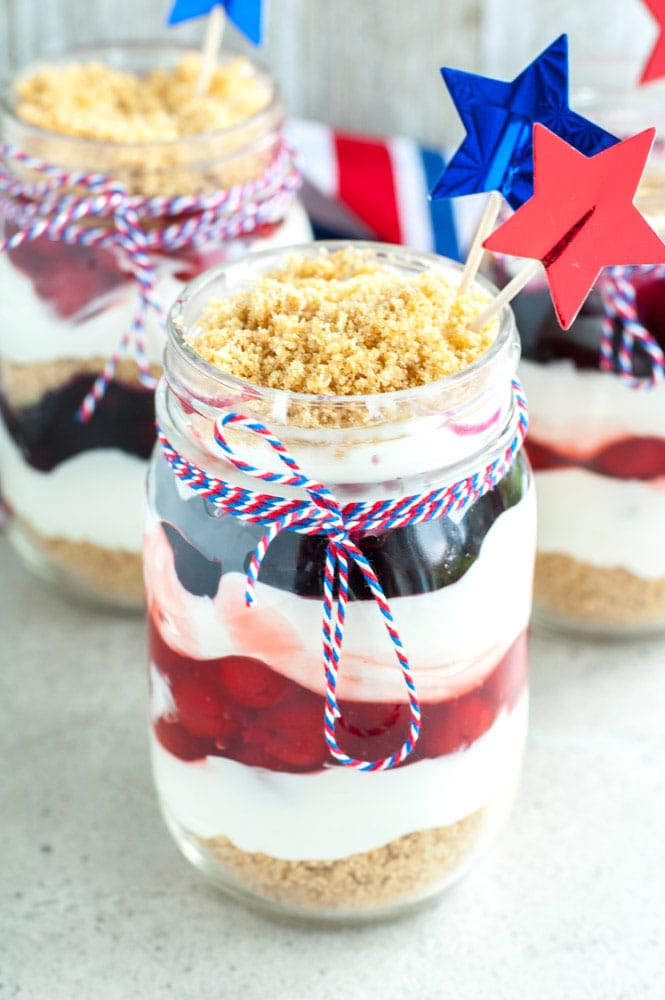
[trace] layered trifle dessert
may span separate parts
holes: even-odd
[[[151,467],[144,563],[148,606],[153,769],[160,804],[171,831],[186,856],[231,892],[289,912],[336,918],[389,913],[428,897],[460,875],[493,834],[514,794],[524,742],[527,711],[526,627],[529,618],[535,525],[532,478],[521,452],[492,488],[446,515],[352,536],[377,574],[411,665],[422,711],[420,738],[399,766],[372,772],[348,766],[332,756],[324,735],[325,680],[322,659],[322,605],[327,536],[283,530],[271,542],[260,566],[254,606],[246,604],[247,570],[266,526],[240,519],[194,491],[175,471],[188,463],[225,483],[280,497],[301,496],[302,491],[253,479],[225,460],[213,437],[216,418],[234,411],[265,424],[311,478],[327,485],[344,510],[363,501],[385,501],[386,506],[483,472],[514,436],[516,416],[510,387],[519,349],[510,310],[474,333],[470,324],[492,294],[480,285],[458,297],[459,268],[444,259],[379,245],[367,248],[314,245],[295,255],[259,254],[204,276],[186,290],[171,312],[165,378],[157,392],[158,418],[173,464],[157,450]],[[398,751],[409,733],[409,699],[379,608],[360,569],[352,564],[338,678],[339,713],[334,732],[341,751],[357,761],[377,762]],[[284,471],[274,451],[249,430],[225,426],[224,435],[238,457],[263,470]]]
[[[617,634],[661,630],[665,625],[665,543],[660,527],[665,477],[665,386],[654,377],[654,357],[636,337],[629,352],[623,340],[628,304],[611,305],[610,274],[602,274],[569,331],[560,329],[544,276],[531,282],[512,302],[522,343],[521,377],[530,405],[530,424],[526,447],[534,470],[538,500],[538,536],[534,592],[534,616],[541,624],[590,632]],[[637,321],[660,349],[665,349],[665,266],[623,268],[623,282],[634,290]],[[636,205],[659,234],[665,229],[662,192],[665,188],[663,146],[657,143],[637,193]],[[500,285],[508,282],[519,265],[506,257],[494,261],[494,277]],[[611,327],[611,340],[601,359],[604,328]],[[618,133],[625,131],[625,122],[608,121]]]
[[[665,540],[660,526],[665,507],[665,385],[653,383],[653,358],[636,337],[631,350],[624,341],[625,318],[631,316],[630,289],[634,291],[637,321],[661,348],[665,348],[665,267],[630,267],[602,273],[568,332],[560,329],[544,274],[530,282],[511,302],[523,346],[519,372],[529,401],[530,424],[526,447],[535,475],[538,504],[537,550],[534,589],[534,620],[545,626],[598,634],[627,635],[665,628]],[[612,58],[579,66],[579,79],[588,81],[573,94],[573,107],[617,137],[632,136],[654,123],[662,125],[662,103],[652,91],[622,86],[626,68],[620,59]],[[665,228],[665,157],[662,139],[657,137],[635,195],[635,206],[661,238]],[[505,286],[523,264],[510,258],[498,257],[492,263],[492,278]],[[603,332],[611,332],[611,345]]]
[[[539,509],[534,602],[535,615],[544,623],[594,631],[624,632],[665,627],[665,542],[660,527],[664,507],[665,457],[665,393],[663,385],[633,387],[615,371],[601,371],[600,347],[603,321],[603,301],[594,289],[569,332],[559,329],[546,286],[533,283],[512,303],[523,343],[520,373],[530,404],[530,427],[526,446],[535,475]],[[639,271],[635,277],[638,318],[661,347],[665,347],[665,280]],[[648,381],[653,365],[648,353],[636,341],[632,359],[634,376]],[[621,349],[622,323],[614,320],[614,363]]]
[[[0,471],[3,502],[12,514],[12,537],[36,569],[84,596],[131,606],[142,603],[140,560],[143,481],[154,440],[154,397],[130,349],[121,357],[91,417],[79,420],[79,409],[137,314],[139,286],[126,253],[116,248],[41,236],[13,246],[0,256]],[[280,147],[284,113],[273,82],[266,72],[245,57],[228,57],[216,67],[206,97],[194,100],[200,57],[180,49],[138,45],[103,47],[26,71],[2,99],[2,140],[58,170],[100,173],[120,183],[129,195],[158,205],[144,224],[149,232],[188,222],[187,201],[260,179],[271,166]],[[167,306],[186,282],[213,264],[255,248],[286,244],[308,238],[309,226],[300,205],[295,203],[232,238],[204,240],[150,254],[157,278],[154,297]],[[145,315],[145,367],[159,377],[164,340],[163,321],[150,309]],[[30,201],[18,194],[0,203],[1,238],[9,239],[25,226]],[[4,165],[16,182],[40,183],[48,176],[30,169],[31,163],[8,156]],[[91,215],[83,220],[82,227],[114,226],[111,218],[100,221]],[[91,194],[83,185],[60,193],[78,198]],[[159,198],[176,215],[159,215]]]

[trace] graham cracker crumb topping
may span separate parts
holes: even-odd
[[[199,53],[189,53],[183,57],[173,69],[156,69],[143,75],[95,62],[62,66],[48,65],[18,81],[15,86],[17,101],[15,113],[22,120],[55,133],[89,139],[118,143],[164,142],[224,129],[246,120],[267,106],[272,98],[271,87],[255,73],[248,59],[238,58],[216,67],[206,97],[196,100],[195,93],[201,58]]]
[[[224,372],[257,385],[297,393],[344,396],[385,393],[435,382],[467,367],[485,352],[497,334],[498,319],[491,320],[477,333],[469,326],[490,298],[476,287],[467,295],[456,296],[456,288],[443,271],[434,269],[409,276],[377,260],[371,251],[347,248],[330,253],[323,251],[316,256],[294,255],[279,269],[261,277],[249,289],[237,292],[232,298],[210,301],[188,342],[203,359]]]

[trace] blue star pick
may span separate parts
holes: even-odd
[[[568,102],[568,37],[563,33],[511,82],[507,82],[444,67],[441,73],[468,133],[430,194],[433,199],[496,190],[500,191],[514,210],[519,207],[533,195],[533,125],[538,121],[588,157],[616,143],[617,138],[570,109]]]
[[[173,25],[208,14],[216,6],[223,6],[228,17],[245,36],[256,45],[260,45],[263,37],[263,17],[262,0],[175,0],[167,21],[168,25]]]

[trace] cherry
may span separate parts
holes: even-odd
[[[349,701],[340,704],[341,715],[336,724],[336,735],[341,749],[352,757],[368,761],[380,759],[388,756],[400,748],[408,734],[409,708],[405,703],[388,704],[384,703],[370,703]]]
[[[195,669],[189,676],[176,679],[172,686],[172,694],[176,705],[179,722],[193,735],[203,739],[210,739],[221,745],[233,738],[237,732],[237,726],[223,708],[218,691],[201,670]]]
[[[249,657],[233,655],[221,658],[218,662],[217,673],[224,688],[238,704],[250,709],[263,709],[272,706],[282,698],[289,684],[288,680],[282,675],[277,673],[260,660]]]
[[[484,698],[478,694],[474,694],[460,698],[452,710],[452,725],[458,735],[458,747],[468,747],[489,729],[493,722],[496,715],[496,709]]]
[[[267,722],[268,733],[265,748],[268,753],[282,763],[297,769],[309,770],[321,767],[329,755],[323,732],[324,718],[324,701],[313,696],[298,703],[287,704],[269,713],[270,718]]]
[[[424,706],[421,735],[416,750],[421,756],[436,757],[451,753],[468,746],[483,734],[491,725],[496,714],[494,707],[478,693],[474,692],[449,702]]]
[[[183,760],[188,761],[205,758],[209,750],[209,745],[204,741],[194,737],[181,725],[177,722],[161,718],[154,725],[155,734],[162,746],[173,755]]]

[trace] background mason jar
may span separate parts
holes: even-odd
[[[661,529],[665,506],[661,483],[665,472],[665,385],[632,389],[617,373],[601,371],[599,351],[604,306],[597,288],[593,289],[569,332],[560,330],[543,273],[514,299],[513,306],[522,342],[520,373],[530,405],[530,428],[526,446],[534,469],[539,511],[533,619],[548,626],[602,634],[628,634],[665,629],[665,537]],[[592,80],[572,94],[571,107],[622,139],[655,124],[658,135],[639,190],[637,205],[661,236],[665,235],[665,154],[662,143],[663,101],[650,89],[639,90],[615,82],[627,78],[618,58],[589,63],[580,77]],[[665,348],[665,280],[639,269],[634,277],[639,318],[661,346]],[[492,274],[500,285],[509,279],[521,262],[499,257],[492,263]],[[651,371],[648,356],[637,346],[634,353],[636,375],[645,376]],[[621,320],[614,319],[614,344],[617,351],[622,329]]]
[[[535,523],[531,474],[522,454],[500,484],[461,513],[365,537],[359,542],[381,581],[412,665],[424,712],[421,737],[403,766],[379,773],[360,772],[335,763],[323,739],[324,678],[321,654],[321,604],[326,538],[283,531],[270,546],[261,567],[255,606],[245,607],[245,570],[264,529],[227,515],[177,481],[159,449],[151,462],[144,558],[148,601],[153,769],[158,795],[167,824],[185,856],[229,892],[280,911],[332,919],[371,918],[414,905],[449,884],[468,868],[506,815],[519,772],[526,726],[526,627],[529,615]],[[267,489],[223,460],[212,435],[216,417],[235,410],[262,422],[285,444],[305,474],[326,484],[341,502],[399,498],[457,481],[501,454],[516,427],[510,384],[519,354],[512,312],[504,309],[496,342],[478,362],[448,379],[411,390],[364,397],[315,397],[252,386],[206,365],[184,341],[210,298],[227,296],[284,262],[284,251],[257,255],[216,269],[186,287],[170,314],[164,376],[157,393],[158,422],[172,447],[207,473],[255,491]],[[379,611],[357,570],[351,576],[339,681],[341,716],[335,730],[344,752],[373,761],[397,751],[408,733],[408,700]],[[460,268],[442,258],[378,244],[368,245],[377,260],[407,275],[439,267],[456,281]],[[274,452],[251,434],[224,428],[236,453],[260,468],[283,471]]]
[[[138,286],[124,257],[111,250],[52,241],[42,236],[0,256],[0,349],[1,379],[0,466],[3,499],[12,516],[10,537],[33,568],[81,598],[127,607],[142,607],[140,556],[143,483],[154,438],[154,394],[141,383],[137,363],[129,356],[121,361],[102,401],[87,424],[76,420],[76,411],[131,323],[138,304]],[[1,99],[2,140],[62,169],[100,172],[122,182],[131,193],[147,196],[203,195],[262,175],[279,145],[285,114],[273,79],[255,62],[254,73],[264,82],[270,98],[265,109],[229,129],[174,141],[129,143],[93,141],[50,133],[17,119],[11,89]],[[211,265],[257,248],[297,242],[311,236],[304,210],[295,202],[283,223],[264,226],[241,238],[153,256],[158,278],[156,293],[166,309],[185,282]],[[187,50],[176,46],[140,43],[75,49],[61,58],[60,63],[95,61],[139,72],[174,66]],[[165,335],[157,318],[149,312],[146,319],[146,348],[152,372],[158,377]],[[14,230],[6,215],[1,231],[10,236]]]

